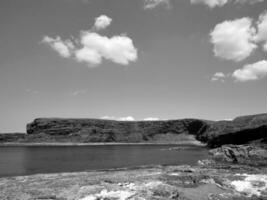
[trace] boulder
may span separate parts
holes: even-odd
[[[253,145],[224,145],[220,147],[209,151],[215,161],[224,162],[229,162],[239,164],[244,164],[262,166],[267,166],[267,149],[259,146]]]

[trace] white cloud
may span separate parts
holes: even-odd
[[[194,4],[204,4],[210,7],[210,8],[214,8],[214,7],[218,6],[220,7],[225,5],[228,1],[229,0],[191,0],[191,3]]]
[[[81,60],[88,62],[88,64],[99,64],[103,58],[110,60],[116,63],[124,65],[128,65],[130,63],[128,62],[136,61],[137,57],[137,50],[134,46],[132,41],[129,37],[124,35],[116,36],[109,38],[105,36],[102,36],[96,33],[90,32],[86,31],[88,32],[83,32],[81,38],[81,44],[83,47],[83,51],[82,55],[87,55],[87,60],[85,59],[81,59],[84,56],[80,56],[80,61]]]
[[[238,3],[242,3],[240,4],[245,3],[253,4],[262,2],[265,0],[236,0],[233,2]]]
[[[267,52],[267,41],[263,46],[263,50]]]
[[[246,3],[253,4],[265,1],[263,0],[191,0],[191,3],[194,4],[202,4],[206,5],[211,8],[213,8],[217,6],[217,7],[221,7],[227,4],[227,3],[231,3],[231,2],[243,4]]]
[[[83,49],[79,49],[75,51],[75,59],[79,62],[84,62],[90,64],[90,66],[95,66],[101,63],[102,61],[102,57],[96,50],[87,48],[85,47],[81,48]]]
[[[238,19],[231,21],[225,21],[219,24],[217,24],[210,34],[211,38],[211,42],[214,46],[213,50],[216,57],[219,57],[228,60],[232,60],[237,62],[243,60],[249,56],[257,47],[254,41],[256,32],[255,28],[252,27],[252,19],[246,17],[244,18]]]
[[[99,33],[94,32],[90,31],[81,31],[80,38],[72,38],[72,40],[67,40],[63,41],[58,35],[55,39],[48,36],[45,36],[41,42],[48,44],[51,48],[57,52],[63,57],[67,58],[71,57],[78,62],[82,62],[88,64],[88,66],[96,66],[102,63],[103,59],[105,59],[121,65],[126,65],[137,60],[138,54],[137,49],[134,45],[132,39],[126,35],[117,35],[110,37],[100,35]],[[111,19],[103,15],[96,19],[95,28],[98,29],[102,29],[106,27],[111,23]]]
[[[110,120],[115,120],[116,118],[112,116],[104,116],[102,117],[101,118],[101,119]]]
[[[66,58],[71,56],[71,51],[74,47],[72,42],[69,40],[63,41],[58,35],[56,38],[52,38],[48,36],[45,36],[42,41],[42,43],[48,44],[51,48],[58,52],[61,56]]]
[[[95,17],[95,22],[94,27],[98,30],[104,29],[110,25],[112,21],[113,20],[109,17],[105,15],[102,15],[100,16],[96,18]]]
[[[110,116],[106,115],[108,116],[104,116],[100,118],[103,119],[110,120],[123,121],[135,121],[135,118],[131,116],[122,117],[118,117]],[[161,119],[154,117],[146,117],[148,118],[144,118],[143,121],[157,121]]]
[[[164,6],[166,6],[168,9],[170,6],[170,0],[144,0],[144,9],[153,9],[161,5]]]
[[[257,30],[258,30],[256,38],[257,42],[263,42],[263,48],[266,52],[267,50],[267,12],[264,13],[259,16],[259,20],[257,22]]]
[[[256,80],[261,79],[267,76],[267,61],[265,60],[263,60],[253,64],[245,65],[243,68],[235,70],[232,75],[235,80],[238,81],[242,82]]]
[[[217,72],[212,76],[211,81],[219,81],[224,82],[226,77],[227,76],[223,73],[221,72]]]
[[[210,34],[211,38],[211,42],[214,46],[214,56],[222,58],[228,60],[232,60],[237,62],[243,60],[252,54],[252,53],[258,46],[262,45],[263,50],[267,52],[267,11],[260,15],[258,20],[253,20],[247,17],[242,18],[231,21],[225,21],[219,24],[217,24]],[[253,64],[249,64],[245,65],[241,68],[236,70],[232,73],[226,75],[220,72],[215,73],[211,79],[211,81],[220,81],[224,82],[226,77],[232,76],[236,81],[243,82],[262,79],[267,76],[267,60],[263,60],[257,62]],[[236,0],[235,3],[245,3],[249,1],[243,0]],[[263,0],[258,0],[256,1],[251,1],[250,3],[260,2]]]
[[[135,120],[132,116],[122,117],[107,116],[104,116],[100,118],[103,119],[110,120],[123,121],[135,121]]]
[[[157,121],[161,119],[154,117],[147,117],[149,118],[145,118],[142,120],[147,121]]]
[[[132,116],[128,116],[126,117],[122,117],[117,120],[121,121],[134,121],[135,120]]]

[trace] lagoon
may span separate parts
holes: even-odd
[[[197,161],[208,158],[208,150],[204,147],[188,145],[154,145],[150,144],[144,145],[117,145],[93,145],[71,146],[50,146],[0,146],[0,177],[37,174],[42,173],[50,173],[73,172],[80,171],[103,170],[107,170],[117,168],[128,168],[152,165],[182,165],[186,164],[193,165],[197,163]]]

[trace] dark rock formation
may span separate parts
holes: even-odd
[[[214,160],[222,162],[229,162],[239,164],[243,164],[261,166],[267,166],[267,147],[265,148],[259,147],[255,145],[251,146],[252,145],[223,145],[222,147],[210,150],[210,154],[211,154]]]
[[[245,144],[256,140],[262,143],[267,143],[267,114],[260,114],[258,115],[253,115],[238,117],[231,121],[212,121],[193,119],[170,120],[162,121],[121,121],[94,119],[72,119],[50,118],[40,118],[35,120],[27,125],[27,135],[17,135],[12,136],[7,134],[0,134],[0,142],[162,142],[173,143],[187,140],[192,140],[192,135],[198,140],[202,142],[207,143],[209,147],[214,148],[227,144]]]
[[[219,121],[211,123],[207,126],[205,131],[201,134],[199,134],[197,138],[203,142],[207,142],[210,147],[218,147],[225,144],[244,144],[256,140],[262,140],[262,142],[267,142],[267,114],[260,114],[258,115],[253,115],[238,117],[231,121]]]
[[[31,123],[27,125],[27,132],[29,135],[44,134],[54,137],[66,136],[70,137],[80,138],[80,141],[87,142],[137,142],[156,141],[160,142],[163,140],[173,141],[179,140],[179,137],[175,137],[181,133],[197,135],[200,130],[207,125],[206,121],[191,119],[160,121],[115,121],[111,120],[89,119],[77,119],[39,118],[41,119],[36,119]]]
[[[25,133],[6,133],[4,134],[0,134],[0,142],[11,142],[15,141],[19,142],[24,140],[27,136]]]

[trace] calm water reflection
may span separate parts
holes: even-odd
[[[39,173],[69,172],[76,171],[94,170],[127,167],[132,167],[144,165],[161,164],[159,165],[190,164],[195,164],[198,160],[207,158],[208,154],[206,149],[199,147],[185,146],[179,150],[170,150],[168,149],[174,145],[108,145],[104,146],[39,146],[17,147],[0,147],[0,177],[18,175],[25,175]]]

